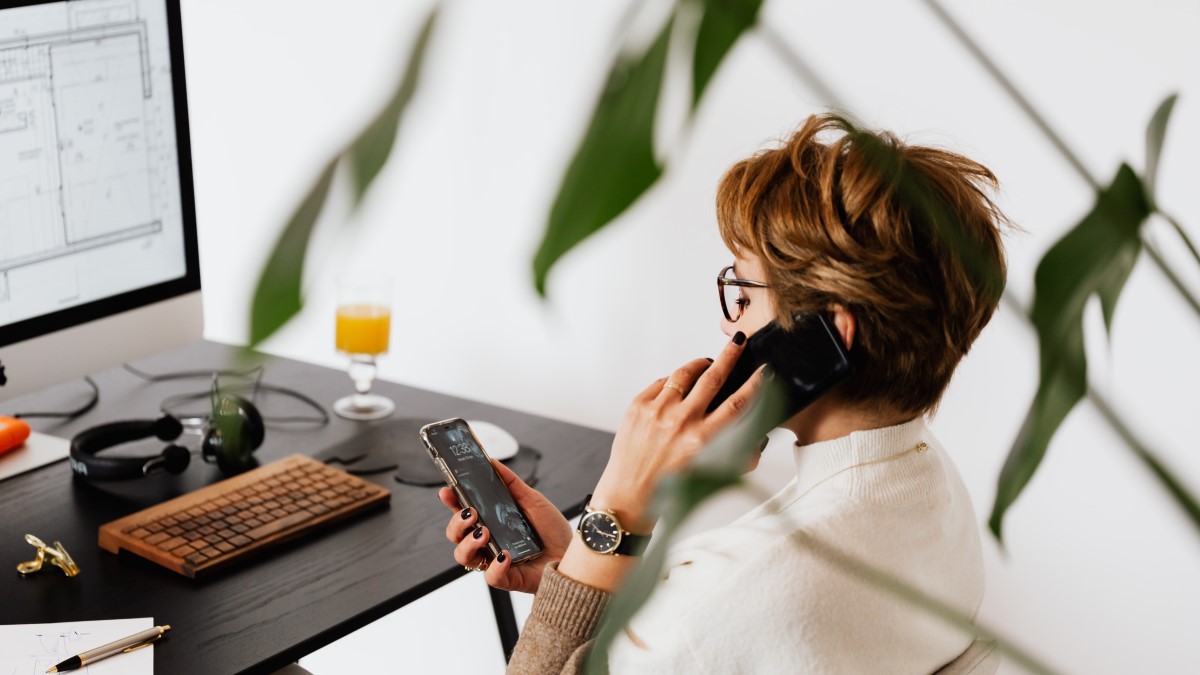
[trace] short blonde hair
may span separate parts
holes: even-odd
[[[762,259],[782,326],[789,328],[795,312],[824,312],[833,304],[841,304],[855,317],[857,328],[851,353],[856,372],[836,391],[846,402],[912,414],[933,413],[956,367],[993,314],[1003,291],[1006,266],[1000,228],[1008,223],[988,194],[999,186],[996,177],[982,164],[946,150],[906,144],[890,133],[861,130],[843,116],[814,114],[779,148],[764,151],[729,168],[717,190],[717,217],[722,237],[731,250],[751,252]]]

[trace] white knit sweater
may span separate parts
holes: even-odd
[[[929,675],[967,648],[972,638],[851,575],[810,550],[799,546],[792,535],[797,529],[870,565],[890,573],[973,616],[985,590],[978,527],[969,496],[949,457],[920,418],[904,424],[795,448],[796,478],[781,492],[733,524],[696,535],[673,546],[668,558],[665,579],[610,652],[612,673],[749,673],[862,674],[873,673]]]

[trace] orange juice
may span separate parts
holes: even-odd
[[[364,354],[373,355],[382,354],[388,351],[390,331],[390,310],[386,307],[374,305],[348,305],[337,308],[336,325],[336,346],[339,351],[351,354]]]

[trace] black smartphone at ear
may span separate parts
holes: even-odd
[[[735,392],[764,364],[768,364],[774,372],[773,377],[783,385],[786,404],[778,419],[769,420],[774,425],[781,424],[824,394],[849,375],[852,369],[847,351],[837,330],[824,314],[797,314],[792,330],[786,331],[773,321],[749,337],[741,354],[730,375],[709,406],[707,412],[712,412]]]

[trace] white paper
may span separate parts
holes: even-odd
[[[49,463],[58,461],[68,457],[70,444],[68,440],[33,431],[23,445],[0,456],[0,480],[29,471]],[[0,671],[0,675],[11,675],[6,671]],[[65,465],[62,470],[69,471]]]
[[[41,675],[53,666],[75,655],[154,627],[153,617],[143,618],[39,624],[0,625],[0,675]],[[68,671],[84,675],[149,675],[153,673],[153,646],[107,658],[76,671]]]

